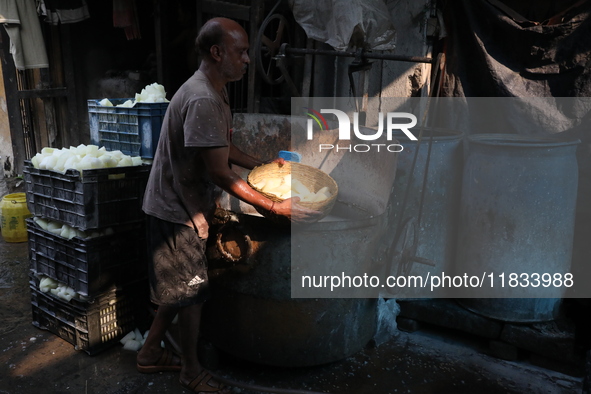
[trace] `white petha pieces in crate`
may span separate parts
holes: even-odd
[[[156,150],[165,113],[168,107],[168,102],[149,103],[145,102],[136,102],[132,108],[116,106],[132,99],[109,99],[113,106],[104,106],[100,104],[101,100],[92,99],[87,101],[88,108],[91,143],[96,145],[103,146],[109,151],[119,150],[127,155],[140,156],[145,159],[152,159]]]
[[[56,220],[82,230],[90,230],[143,221],[145,216],[141,208],[144,193],[151,166],[145,165],[130,167],[103,168],[79,171],[74,169],[69,169],[64,173],[34,168],[30,161],[26,161],[24,168],[25,187],[28,207],[32,215],[47,219]]]
[[[116,287],[107,290],[88,301],[74,299],[67,301],[40,289],[38,278],[31,274],[30,282],[33,325],[37,327],[51,332],[75,346],[76,350],[81,350],[94,355],[118,343],[123,336],[136,327],[146,324],[147,313],[141,313],[147,309],[141,304],[148,296],[148,286],[146,280],[137,281],[122,288]]]
[[[55,221],[78,229],[77,233],[67,232],[57,234],[41,227],[31,218],[27,224],[32,279],[44,275],[74,289],[85,301],[75,298],[68,301],[42,291],[37,287],[31,286],[34,325],[52,332],[90,354],[94,354],[115,343],[130,330],[138,326],[137,315],[146,310],[149,300],[147,281],[147,269],[145,255],[145,215],[141,208],[144,193],[151,166],[147,165],[83,170],[68,169],[64,173],[35,168],[31,162],[25,162],[24,175],[28,208],[33,215],[46,221]],[[80,231],[96,235],[91,237],[81,236]],[[142,291],[137,291],[137,281],[142,284]]]
[[[35,275],[44,275],[71,288],[77,293],[85,297],[93,298],[105,290],[114,286],[121,287],[138,280],[147,278],[145,231],[144,223],[138,223],[114,227],[102,232],[95,232],[86,237],[75,236],[69,239],[64,237],[49,229],[44,229],[32,219],[26,219],[29,245],[30,268]]]

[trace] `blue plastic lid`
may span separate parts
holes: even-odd
[[[301,162],[301,154],[297,153],[298,152],[287,151],[281,150],[283,151],[279,151],[278,157],[283,159],[287,161],[297,162]]]

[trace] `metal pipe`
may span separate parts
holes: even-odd
[[[293,48],[289,46],[285,48],[285,53],[289,55],[323,55],[341,57],[357,57],[369,59],[377,59],[401,61],[420,63],[433,63],[434,59],[429,57],[407,56],[396,55],[385,53],[372,53],[368,54],[367,52],[352,52],[329,50],[302,48]]]

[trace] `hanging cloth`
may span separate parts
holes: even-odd
[[[128,40],[137,39],[141,38],[138,15],[135,0],[113,0],[113,22],[115,27],[123,28]]]
[[[591,1],[575,2],[557,15],[550,16],[546,22],[529,21],[500,1],[494,0],[450,0],[445,3],[446,30],[450,33],[447,43],[446,66],[447,73],[443,96],[489,97],[591,97]]]
[[[10,52],[14,59],[15,67],[19,70],[41,68],[48,68],[49,66],[45,45],[37,12],[35,0],[0,0],[0,23],[4,24],[7,33],[10,39]]]
[[[43,0],[45,5],[46,15],[45,21],[54,25],[79,22],[89,18],[90,17],[86,0]]]

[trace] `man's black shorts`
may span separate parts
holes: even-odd
[[[147,214],[148,268],[152,302],[158,305],[167,305],[181,307],[203,302],[209,297],[209,284],[207,272],[206,249],[206,240],[199,237],[197,233],[193,228],[183,225],[162,220]]]

